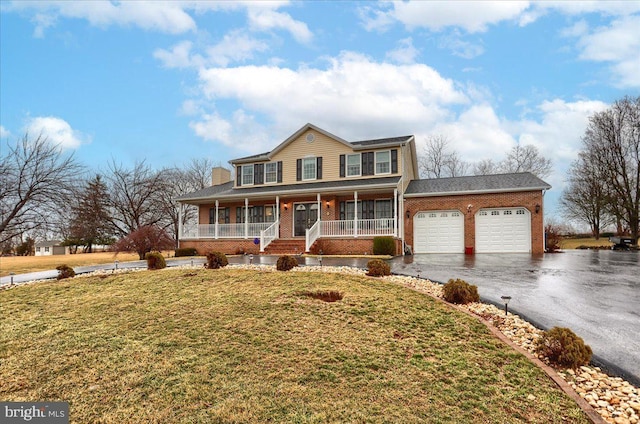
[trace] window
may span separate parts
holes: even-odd
[[[376,200],[375,205],[375,215],[376,219],[389,218],[393,218],[392,201],[391,199],[386,199],[384,200]]]
[[[49,252],[49,247],[47,246],[43,249],[45,249],[45,252]]]
[[[254,181],[253,180],[253,173],[254,169],[253,165],[243,165],[242,168],[242,185],[252,185]]]
[[[36,252],[40,252],[41,250],[41,248],[40,247],[36,247],[35,251],[36,249]]]
[[[265,183],[273,183],[277,182],[277,162],[271,162],[265,164]]]
[[[512,215],[512,211],[510,210],[505,210],[504,213],[504,215]]]
[[[494,216],[500,215],[500,213],[501,212],[497,211],[493,210],[495,211],[491,211],[491,215]]]
[[[347,177],[357,176],[361,176],[361,154],[352,154],[347,156]]]
[[[226,224],[230,223],[230,209],[227,207],[218,207],[218,218],[217,222],[220,224]],[[209,208],[209,224],[216,224],[215,215],[216,208]]]
[[[518,209],[516,212],[517,215],[524,215],[525,213],[526,212],[522,209]]]
[[[376,152],[375,157],[375,171],[376,175],[379,174],[389,174],[391,171],[391,164],[390,151],[384,151],[380,152]]]
[[[303,180],[312,180],[316,179],[316,160],[315,156],[310,158],[305,158],[302,160],[303,168]]]
[[[264,206],[248,206],[249,223],[254,223],[275,222],[275,205],[268,205]],[[245,207],[236,207],[236,223],[245,223]]]

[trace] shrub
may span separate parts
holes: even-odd
[[[335,302],[343,299],[344,295],[338,291],[333,290],[329,291],[306,291],[301,293],[303,296],[310,297],[314,299],[321,300],[325,302]]]
[[[147,252],[169,250],[174,248],[175,244],[173,239],[168,235],[166,231],[155,225],[147,225],[139,228],[116,242],[112,247],[115,252],[121,252],[125,251],[130,252],[135,251],[139,256],[140,260],[144,260]]]
[[[157,270],[161,269],[166,268],[166,262],[164,258],[160,252],[148,252],[145,256],[147,263],[148,270]]]
[[[63,264],[55,268],[58,270],[58,274],[57,279],[59,280],[68,278],[73,277],[75,276],[75,272],[73,268],[65,264]]]
[[[536,352],[548,358],[552,363],[563,366],[575,368],[582,365],[586,365],[590,362],[592,354],[592,350],[589,345],[585,345],[583,339],[576,335],[570,328],[555,327],[543,333],[536,343]]]
[[[384,261],[380,259],[373,259],[368,262],[367,265],[368,270],[367,275],[377,277],[381,276],[390,275],[391,273],[389,264]]]
[[[197,256],[197,249],[195,248],[177,248],[179,249],[175,249],[175,257]]]
[[[447,302],[457,304],[465,304],[473,302],[479,302],[479,295],[477,290],[477,286],[468,284],[466,281],[459,279],[454,280],[450,279],[443,287],[444,298]]]
[[[373,255],[384,255],[395,256],[395,240],[391,237],[385,236],[373,237]]]
[[[286,255],[283,255],[278,258],[276,265],[276,269],[280,271],[288,271],[292,269],[293,268],[298,266],[298,263],[295,257],[290,256]]]
[[[228,265],[228,260],[225,254],[217,251],[213,251],[206,254],[207,260],[205,267],[209,269],[218,269],[224,267]]]

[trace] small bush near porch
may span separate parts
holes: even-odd
[[[385,236],[379,237],[373,237],[373,255],[385,255],[394,256],[396,252],[395,251],[395,242],[393,238]]]
[[[588,423],[581,410],[538,368],[490,334],[485,325],[426,296],[387,281],[342,274],[295,272],[266,272],[225,268],[216,271],[201,269],[187,271],[178,269],[97,276],[34,284],[0,292],[0,398],[6,401],[30,399],[70,401],[71,422],[121,423],[126,422],[199,423],[222,422],[371,422]],[[332,304],[311,298],[302,293],[335,290],[345,296]]]

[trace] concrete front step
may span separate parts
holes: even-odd
[[[267,254],[297,254],[304,253],[305,245],[305,240],[293,239],[279,239],[274,241],[266,247],[265,252]]]

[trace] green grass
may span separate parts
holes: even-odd
[[[539,369],[491,335],[481,323],[426,296],[380,279],[335,274],[267,272],[205,269],[153,271],[34,284],[0,292],[0,400],[69,400],[71,422],[186,422],[319,422],[540,422],[589,422],[578,407]],[[305,295],[317,291],[339,291],[344,299],[328,304]]]

